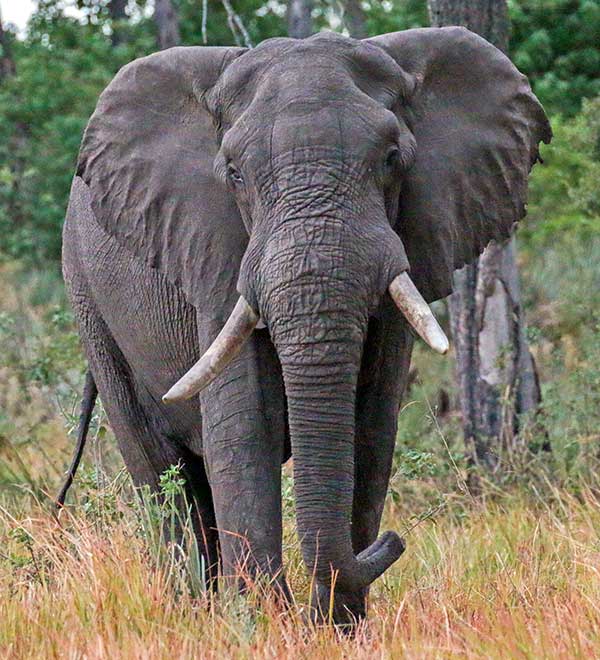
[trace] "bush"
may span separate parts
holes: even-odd
[[[582,112],[576,117],[571,119],[558,115],[551,120],[554,134],[551,144],[542,147],[543,165],[534,168],[530,181],[528,215],[520,232],[525,241],[545,242],[558,232],[575,231],[581,237],[600,233],[600,97],[584,101]]]

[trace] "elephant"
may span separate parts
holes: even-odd
[[[413,29],[360,40],[325,31],[305,39],[273,38],[253,47],[177,47],[141,58],[123,67],[101,95],[82,140],[63,233],[63,274],[89,366],[80,442],[98,391],[133,483],[158,488],[160,474],[173,463],[181,465],[210,585],[219,574],[239,583],[245,575],[265,577],[284,600],[290,597],[282,562],[281,466],[292,456],[297,527],[304,562],[313,579],[312,607],[327,612],[332,600],[334,622],[343,626],[364,618],[369,587],[404,551],[404,541],[392,530],[377,537],[390,476],[400,403],[409,370],[414,333],[442,354],[449,345],[428,304],[451,293],[453,271],[476,258],[491,240],[505,241],[525,212],[528,176],[539,155],[539,144],[552,138],[548,121],[528,82],[501,51],[463,27]]]

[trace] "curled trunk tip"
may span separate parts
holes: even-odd
[[[350,570],[341,570],[335,583],[341,589],[347,591],[358,591],[368,586],[385,572],[403,553],[405,549],[405,542],[395,531],[387,530],[373,544],[357,555]]]

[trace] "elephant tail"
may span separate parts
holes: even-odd
[[[70,465],[63,484],[56,498],[56,507],[59,509],[63,507],[67,493],[72,483],[80,462],[85,446],[89,427],[98,394],[97,387],[90,369],[88,368],[86,375],[78,427],[76,444]]]

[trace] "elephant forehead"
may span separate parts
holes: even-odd
[[[307,77],[298,64],[291,68],[278,66],[273,75],[262,80],[248,105],[237,113],[229,113],[226,121],[228,125],[222,144],[224,154],[234,158],[243,154],[244,159],[256,159],[261,162],[267,154],[271,160],[283,157],[287,164],[302,163],[306,160],[329,158],[333,149],[337,158],[342,154],[346,162],[361,160],[372,150],[397,141],[401,128],[397,116],[365,93],[349,80],[349,74],[327,61],[319,69],[318,74]]]
[[[208,97],[209,107],[220,114],[225,121],[235,121],[259,95],[265,100],[281,104],[290,103],[299,98],[317,101],[347,100],[348,96],[358,90],[389,108],[398,98],[405,98],[414,88],[413,80],[381,48],[339,35],[329,33],[316,35],[306,40],[282,39],[268,40],[255,49],[248,52],[231,64],[224,72]]]
[[[268,171],[276,172],[279,180],[290,178],[304,183],[308,181],[340,184],[353,174],[360,175],[370,154],[374,155],[391,143],[398,143],[401,128],[396,117],[370,100],[367,104],[362,98],[351,104],[298,97],[293,99],[274,113],[263,100],[254,102],[243,115],[225,134],[222,144],[223,155],[262,173],[266,162]]]
[[[309,102],[301,98],[292,98],[283,111],[274,115],[269,135],[269,140],[273,154],[282,154],[290,151],[310,153],[312,147],[318,154],[323,149],[334,148],[347,156],[358,155],[379,142],[382,134],[392,136],[397,129],[397,123],[393,114],[387,123],[377,107],[372,107],[361,99],[349,99],[347,103],[337,103],[316,97]],[[369,117],[369,121],[364,121],[363,117]]]

